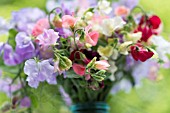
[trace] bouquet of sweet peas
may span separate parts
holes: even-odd
[[[158,16],[152,14],[148,14],[140,7],[131,7],[118,5],[113,12],[110,1],[102,0],[89,7],[77,7],[72,13],[65,7],[57,7],[51,10],[47,16],[43,11],[36,9],[23,9],[20,11],[13,13],[13,17],[11,21],[11,25],[3,24],[7,29],[3,35],[8,36],[8,41],[0,43],[0,53],[4,62],[2,70],[2,78],[4,79],[5,75],[11,75],[13,79],[8,81],[9,88],[0,90],[8,92],[8,95],[15,94],[24,89],[23,99],[18,102],[22,105],[23,101],[27,101],[26,106],[30,106],[29,93],[29,87],[37,88],[41,82],[46,82],[54,85],[56,84],[62,88],[62,92],[67,93],[71,99],[73,103],[81,103],[88,102],[105,101],[110,91],[114,93],[121,89],[129,90],[129,88],[137,85],[142,77],[141,71],[145,72],[143,76],[151,75],[147,77],[155,80],[157,77],[157,71],[160,67],[160,63],[168,64],[168,59],[166,55],[170,52],[167,48],[170,47],[170,43],[164,40],[160,35],[162,26],[162,22]],[[10,67],[16,68],[17,73],[13,73]],[[136,8],[140,9],[141,13],[136,13],[134,12]],[[19,85],[12,90],[10,89],[18,83]],[[149,66],[153,68],[145,68]],[[18,99],[14,98],[13,101]]]

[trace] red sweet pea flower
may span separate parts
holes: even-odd
[[[142,32],[142,36],[140,41],[142,41],[147,42],[150,37],[154,34],[156,35],[159,33],[154,30],[157,29],[158,29],[161,23],[161,21],[159,17],[155,15],[154,15],[149,18],[146,16],[142,16],[138,26],[136,30],[133,32]]]
[[[153,35],[153,33],[152,29],[148,28],[147,26],[143,28],[140,26],[139,26],[135,32],[135,33],[138,32],[142,32],[141,42],[142,41],[147,42],[149,38]]]
[[[137,44],[133,46],[131,46],[130,50],[131,48],[131,54],[133,58],[137,61],[139,60],[143,62],[152,57],[154,54],[152,51],[148,51],[148,49],[144,49],[140,43]]]
[[[83,76],[85,74],[85,70],[86,70],[84,66],[79,64],[74,63],[72,67],[73,67],[74,72],[78,75]]]
[[[153,29],[157,29],[160,25],[161,24],[161,20],[158,16],[154,15],[150,17],[149,20],[150,23]]]

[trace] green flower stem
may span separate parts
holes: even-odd
[[[140,9],[143,14],[146,15],[146,11],[140,6],[136,6],[131,10],[130,15],[132,15],[132,14],[135,10],[136,9]]]
[[[48,21],[50,25],[50,26],[53,30],[54,27],[52,23],[51,22],[51,18],[50,17],[52,13],[55,13],[53,12],[57,9],[60,9],[61,10],[61,14],[63,14],[63,11],[61,7],[57,7],[53,9],[49,12],[48,17]]]
[[[77,32],[85,29],[77,29],[74,31],[73,29],[74,33],[74,43],[75,45],[77,50],[79,50],[78,46],[76,42],[76,38],[75,40]]]

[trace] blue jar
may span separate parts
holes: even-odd
[[[109,111],[110,107],[104,102],[90,102],[86,103],[82,103],[76,104],[71,106],[71,109],[72,113],[109,113]]]

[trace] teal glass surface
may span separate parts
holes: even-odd
[[[96,102],[92,103],[85,103],[79,104],[81,103],[73,105],[72,104],[71,109],[72,113],[109,113],[109,111],[110,107],[104,102]]]

